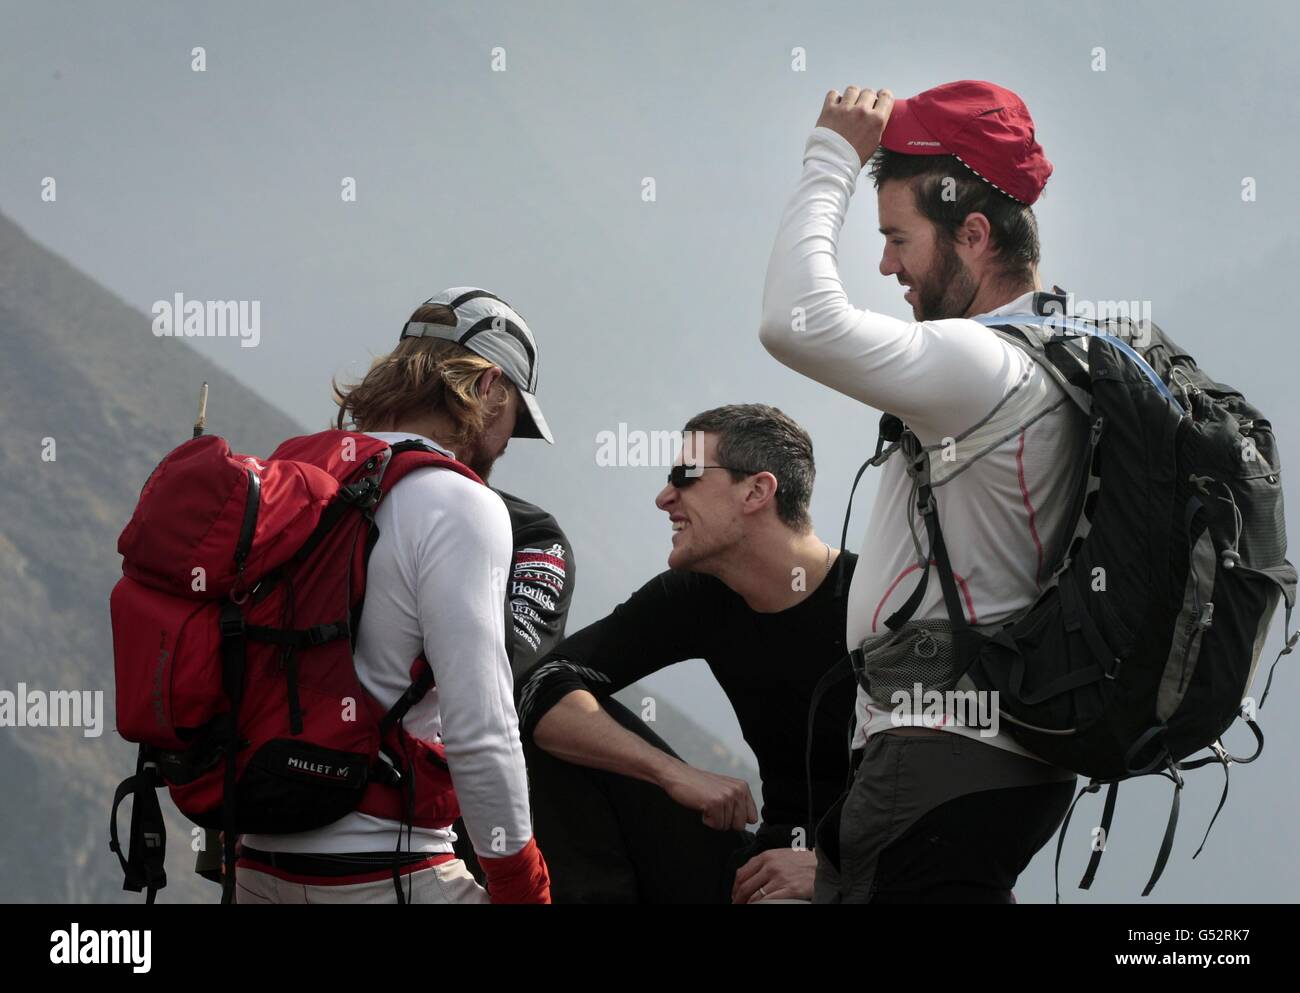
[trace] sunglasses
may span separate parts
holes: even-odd
[[[690,466],[682,464],[673,466],[668,476],[668,483],[678,489],[685,488],[697,482],[703,470],[710,469],[726,469],[733,472],[738,472],[751,475],[758,471],[720,465]]]

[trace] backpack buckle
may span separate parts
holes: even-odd
[[[393,787],[400,787],[404,779],[405,763],[386,745],[381,745],[380,749],[372,766],[371,773],[372,777],[382,784]]]
[[[1197,623],[1201,628],[1206,629],[1210,628],[1213,623],[1214,605],[1212,601],[1204,604],[1197,619]]]
[[[380,495],[380,487],[374,476],[368,476],[356,482],[343,487],[339,490],[339,496],[344,502],[355,505],[363,509],[368,509],[378,503]]]
[[[245,624],[242,611],[233,606],[223,610],[219,622],[219,630],[223,638],[242,636],[245,632]]]
[[[312,647],[318,646],[342,637],[347,633],[347,624],[340,622],[317,625],[305,631],[307,643]]]
[[[400,787],[402,780],[401,773],[387,761],[382,757],[377,758],[371,769],[371,779],[379,784],[392,787]]]

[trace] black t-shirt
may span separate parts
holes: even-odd
[[[705,660],[734,709],[744,737],[756,755],[763,788],[762,819],[766,826],[805,825],[808,797],[805,767],[809,712],[813,690],[826,671],[845,656],[846,602],[856,555],[844,552],[826,579],[803,601],[778,613],[752,611],[740,596],[713,576],[669,570],[655,577],[607,616],[568,637],[520,681],[519,703],[521,734],[531,736],[538,719],[567,693],[583,688],[601,699],[673,663],[696,658]],[[812,757],[814,821],[842,794],[848,772],[848,729],[855,697],[855,683],[846,677],[824,695],[816,722]]]

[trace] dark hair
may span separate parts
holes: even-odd
[[[801,426],[777,408],[761,404],[744,404],[718,407],[695,415],[685,424],[685,430],[718,434],[717,459],[722,464],[750,470],[771,472],[778,480],[775,500],[778,517],[791,528],[801,532],[810,531],[812,524],[808,509],[815,477],[812,439]],[[732,478],[737,481],[745,478],[746,473],[732,471]]]
[[[951,241],[969,213],[981,213],[989,220],[991,236],[1005,280],[1019,282],[1032,279],[1032,268],[1040,262],[1040,248],[1036,219],[1031,207],[1013,199],[982,179],[952,155],[908,155],[880,147],[869,162],[870,174],[877,190],[887,181],[910,181],[917,210]],[[951,191],[945,199],[945,181],[952,178]]]

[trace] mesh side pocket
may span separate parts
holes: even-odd
[[[921,684],[921,693],[932,690],[945,692],[954,688],[963,674],[953,641],[951,624],[945,618],[909,623],[898,631],[864,641],[861,648],[866,689],[874,701],[884,706],[892,705],[894,693],[901,692],[911,696],[917,683]]]

